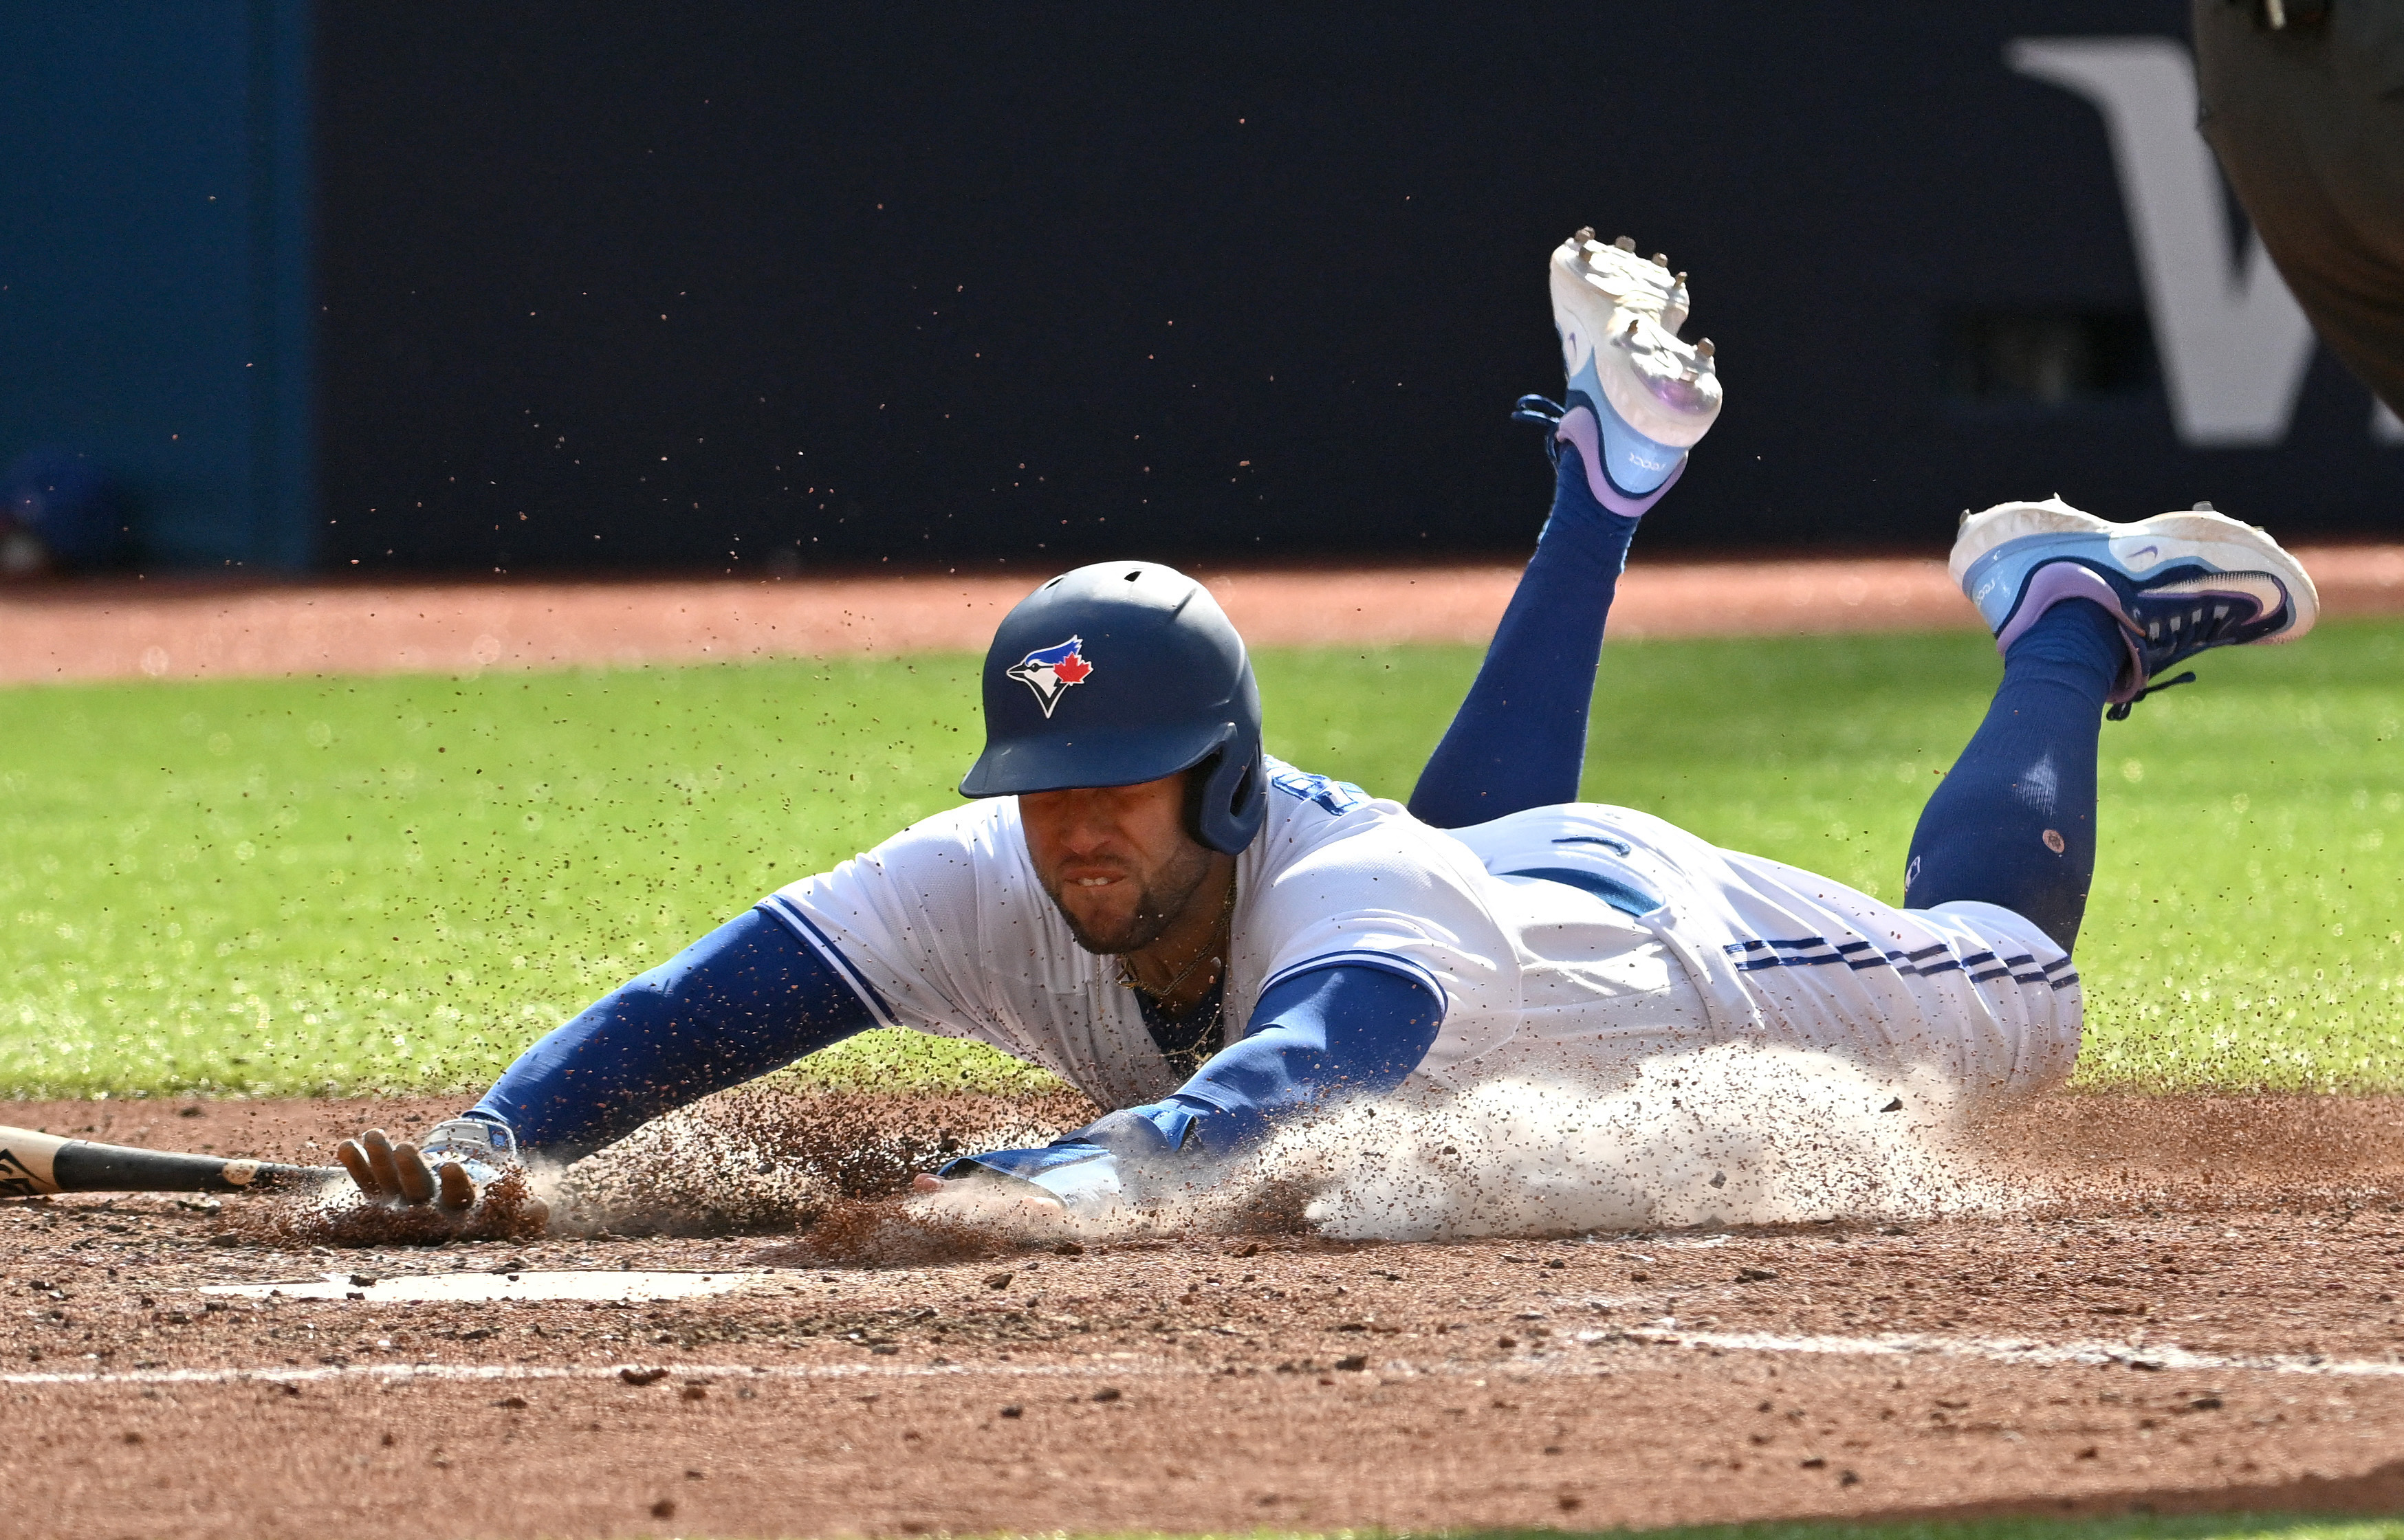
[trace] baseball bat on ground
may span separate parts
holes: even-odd
[[[63,1192],[243,1192],[287,1189],[344,1175],[342,1168],[303,1166],[131,1147],[63,1137],[0,1125],[0,1197],[27,1197]]]

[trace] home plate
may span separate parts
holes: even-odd
[[[355,1273],[330,1272],[318,1281],[203,1286],[203,1294],[259,1298],[349,1299],[375,1302],[467,1302],[513,1300],[589,1300],[636,1302],[724,1295],[776,1275],[760,1271],[693,1272],[630,1270],[459,1272],[374,1277]]]

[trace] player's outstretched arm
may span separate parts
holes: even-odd
[[[718,928],[665,964],[610,992],[525,1051],[466,1117],[443,1125],[419,1147],[394,1144],[377,1130],[337,1151],[364,1193],[386,1200],[464,1211],[492,1171],[534,1152],[568,1159],[606,1145],[677,1106],[762,1075],[875,1024],[865,1004],[824,957],[757,909]]]
[[[612,1142],[669,1110],[762,1075],[876,1024],[857,992],[824,956],[763,910],[756,909],[721,925],[664,964],[622,985],[524,1051],[469,1114],[506,1121],[525,1148],[571,1158]]]
[[[1438,1036],[1445,1008],[1437,992],[1417,977],[1374,965],[1341,963],[1286,977],[1263,993],[1247,1035],[1209,1061],[1180,1090],[1159,1103],[1122,1109],[1043,1148],[997,1152],[951,1162],[938,1179],[921,1178],[921,1191],[938,1188],[941,1182],[999,1175],[1042,1186],[1074,1212],[1106,1208],[1121,1191],[1121,1168],[1226,1158],[1267,1136],[1279,1127],[1341,1099],[1391,1092],[1419,1064]]]

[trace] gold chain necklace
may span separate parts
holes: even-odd
[[[1139,982],[1124,955],[1119,958],[1121,984],[1159,1001],[1168,999],[1208,961],[1218,961],[1230,933],[1232,911],[1237,897],[1235,879],[1231,872],[1227,892],[1219,915],[1204,949],[1165,986],[1155,989]]]

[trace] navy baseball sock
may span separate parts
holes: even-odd
[[[1472,687],[1424,770],[1408,804],[1414,815],[1438,827],[1462,827],[1530,808],[1576,800],[1605,620],[1639,519],[1608,511],[1594,497],[1579,450],[1565,442],[1558,445],[1553,509]]]
[[[1926,805],[1914,833],[1907,871],[1906,907],[1925,908],[1947,901],[1973,900],[2000,905],[2034,922],[2067,950],[2076,943],[2094,866],[2097,743],[2106,696],[2128,654],[2117,619],[2091,601],[2073,600],[2055,604],[2013,644],[2006,657],[2003,681],[1980,727]]]

